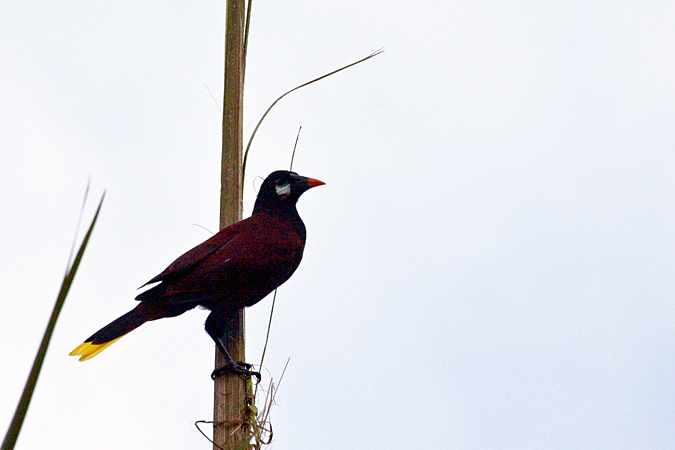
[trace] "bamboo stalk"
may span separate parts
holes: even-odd
[[[222,141],[220,229],[241,220],[242,216],[242,191],[243,106],[245,6],[245,0],[228,0],[226,18],[225,65]],[[213,434],[214,450],[222,449],[231,450],[248,448],[248,431],[245,423],[246,415],[245,383],[239,375],[227,374],[214,381],[214,423]],[[227,349],[235,360],[243,361],[245,357],[244,336],[244,312],[241,310],[228,318],[227,337]],[[221,367],[225,362],[225,358],[216,347],[215,368]]]

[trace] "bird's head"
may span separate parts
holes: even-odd
[[[282,207],[294,207],[302,194],[310,188],[326,184],[316,179],[301,176],[294,172],[280,170],[272,173],[266,178],[261,186],[258,194],[253,212],[255,214],[258,210]]]

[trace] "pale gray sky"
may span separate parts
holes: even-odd
[[[666,449],[675,443],[675,256],[675,6],[670,2],[274,2],[254,1],[245,100],[246,138],[267,106],[287,89],[385,47],[384,55],[288,96],[271,112],[254,141],[246,179],[245,208],[250,215],[258,178],[288,165],[298,126],[303,126],[294,168],[328,183],[303,195],[298,207],[309,231],[305,257],[294,277],[280,288],[264,375],[278,378],[288,357],[290,362],[273,411],[274,449],[416,448],[469,449]],[[104,188],[108,198],[57,328],[17,449],[211,448],[192,423],[212,416],[213,343],[203,330],[205,310],[144,325],[89,362],[80,363],[66,354],[94,331],[135,306],[136,290],[182,253],[211,235],[199,226],[217,230],[220,162],[220,112],[205,86],[222,102],[223,2],[24,2],[0,4],[0,97],[2,305],[0,312],[0,424],[9,424],[63,275],[84,188],[90,176],[93,190],[87,218]],[[247,311],[248,361],[259,361],[271,298]]]

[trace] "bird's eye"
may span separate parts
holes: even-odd
[[[282,196],[290,194],[291,189],[289,180],[280,180],[276,182],[276,184],[275,188],[277,195]]]

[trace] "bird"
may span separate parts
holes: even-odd
[[[250,371],[251,365],[234,361],[226,349],[225,325],[227,316],[257,303],[290,278],[301,262],[306,240],[306,228],[298,213],[296,205],[300,196],[309,189],[326,184],[320,180],[301,176],[292,171],[278,170],[270,174],[263,182],[259,190],[251,216],[227,227],[179,257],[162,272],[142,286],[155,285],[136,296],[139,304],[133,309],[99,330],[72,351],[69,356],[80,356],[79,361],[85,361],[95,356],[125,335],[146,322],[180,315],[196,307],[201,307],[211,311],[205,322],[205,330],[226,358],[226,365],[214,371],[211,378],[230,372],[259,376],[259,373]]]

